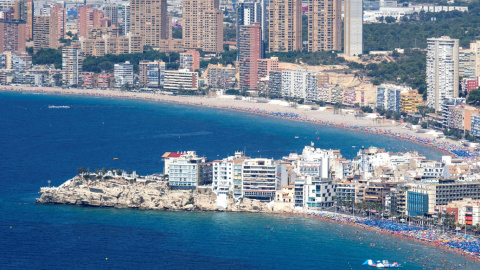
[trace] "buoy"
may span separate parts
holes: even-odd
[[[12,229],[12,226],[10,226],[10,229]]]
[[[118,158],[113,158],[113,160],[118,160]]]
[[[108,258],[105,259],[108,260]]]

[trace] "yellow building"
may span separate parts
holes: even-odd
[[[408,92],[404,92],[400,93],[399,108],[402,113],[415,113],[419,112],[417,107],[423,105],[423,99],[422,95],[419,94],[417,90],[409,90]]]

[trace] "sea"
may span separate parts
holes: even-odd
[[[316,147],[340,150],[345,157],[350,158],[362,147],[374,146],[392,151],[414,150],[433,159],[439,159],[441,154],[433,149],[387,137],[232,111],[127,99],[6,92],[0,93],[0,269],[303,269],[366,269],[362,264],[366,259],[396,261],[408,269],[479,269],[480,265],[451,252],[373,232],[328,222],[303,217],[268,214],[209,212],[170,212],[55,205],[37,205],[35,200],[41,187],[59,185],[77,174],[77,168],[134,170],[141,174],[161,173],[163,169],[162,155],[166,152],[186,151],[193,150],[209,159],[223,158],[243,150],[248,156],[280,159],[290,153],[301,153],[304,146],[313,143]],[[49,108],[50,104],[70,108]]]

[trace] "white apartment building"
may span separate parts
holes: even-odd
[[[316,100],[317,98],[318,78],[318,74],[312,71],[304,70],[286,70],[282,71],[282,95],[285,97],[298,98],[302,98],[308,100]]]
[[[440,38],[431,38],[427,39],[426,75],[427,87],[427,106],[436,110],[439,111],[443,102],[448,99],[458,97],[459,87],[459,39],[452,39],[446,35]]]
[[[115,64],[114,67],[114,73],[115,87],[121,87],[124,85],[128,85],[133,86],[134,83],[133,66],[129,61],[124,62],[126,63],[120,64]]]
[[[169,178],[169,186],[173,188],[189,189],[193,189],[202,184],[201,180],[202,165],[206,162],[205,158],[197,156],[195,151],[189,151],[185,152],[180,152],[174,153],[170,152],[166,152],[162,157],[165,163],[164,172]]]
[[[230,193],[234,194],[234,188],[236,185],[235,197],[241,197],[241,165],[246,158],[242,158],[243,154],[242,152],[235,152],[235,156],[228,157],[221,160],[217,160],[213,161],[213,176],[212,189],[214,193],[218,195],[221,194],[229,195]],[[240,183],[237,181],[240,180]],[[240,192],[237,190],[240,189]],[[238,170],[240,167],[240,171]]]
[[[198,90],[198,72],[191,72],[187,70],[180,70],[176,71],[170,70],[165,71],[164,84],[164,89],[177,91],[182,90]]]

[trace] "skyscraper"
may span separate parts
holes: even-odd
[[[446,35],[440,38],[431,38],[427,39],[426,73],[427,89],[427,106],[436,110],[436,111],[440,110],[442,103],[446,100],[458,97],[459,85],[458,67],[459,63],[458,57],[459,51],[459,39],[452,39]]]
[[[171,27],[168,23],[167,0],[130,0],[130,32],[134,35],[138,35],[143,37],[143,45],[146,45],[159,48],[161,39],[168,39],[168,28]]]
[[[238,2],[236,11],[237,19],[237,45],[238,43],[238,39],[239,27],[243,25],[249,25],[255,23],[260,23],[261,27],[261,34],[262,42],[261,57],[265,59],[265,47],[266,41],[265,43],[266,25],[266,11],[265,0],[244,0],[246,1]]]
[[[61,5],[57,5],[53,7],[52,7],[50,11],[50,40],[49,44],[50,48],[56,48],[60,47],[59,40],[65,38],[65,30],[66,16],[66,12],[65,8]]]
[[[105,6],[104,5],[104,10],[105,18],[109,18],[111,20],[111,24],[114,25],[119,26],[119,22],[118,17],[119,13],[119,9],[118,5],[114,4],[110,4]]]
[[[240,89],[257,89],[258,63],[258,59],[261,59],[261,27],[260,23],[255,23],[253,24],[240,26],[239,31],[239,39],[238,50],[239,60],[240,82]]]
[[[271,0],[269,6],[269,52],[279,52],[298,51],[302,49],[302,17],[301,8],[302,0]]]
[[[101,19],[103,19],[104,15],[102,11],[100,10],[95,9],[89,5],[86,5],[79,8],[78,9],[77,26],[78,36],[81,37],[88,37],[88,33],[90,29],[101,26]]]
[[[219,52],[217,53],[223,52],[223,12],[219,9],[214,9],[212,10],[205,10],[203,19],[203,39],[202,50],[206,52]]]
[[[15,53],[20,53],[26,51],[26,25],[25,21],[15,20],[14,17],[14,9],[9,9],[11,10],[3,12],[4,20],[0,22],[0,53],[3,53],[5,51],[9,51]]]
[[[341,51],[341,0],[308,0],[308,51],[312,52],[319,51],[329,51],[334,50]]]
[[[84,54],[81,49],[80,43],[75,43],[70,46],[63,47],[62,52],[62,76],[64,85],[79,85],[79,76],[82,71],[82,65],[84,58]]]
[[[185,49],[200,49],[209,52],[223,52],[223,14],[219,9],[219,0],[183,0],[183,37]],[[222,36],[213,33],[212,27],[222,31]],[[222,44],[222,46],[218,46],[218,44]],[[215,47],[211,45],[216,44]]]
[[[118,16],[119,24],[122,28],[122,33],[123,35],[127,35],[130,31],[130,3],[126,3],[119,6],[119,14]]]
[[[344,53],[349,56],[358,55],[363,53],[363,0],[345,0],[344,17]]]
[[[46,15],[36,15],[38,16],[34,16],[34,29],[33,33],[34,47],[34,53],[38,52],[40,49],[45,48],[45,49],[51,47],[49,46],[50,38],[50,16]]]

